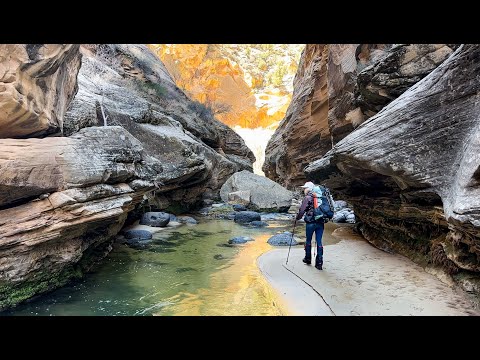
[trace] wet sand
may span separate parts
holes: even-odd
[[[256,259],[259,269],[285,304],[288,315],[335,315],[339,316],[358,315],[465,315],[480,315],[473,308],[465,293],[441,281],[405,257],[394,254],[389,254],[377,249],[357,235],[350,228],[344,227],[334,231],[333,236],[339,238],[340,242],[324,246],[324,271],[319,271],[313,265],[309,266],[302,263],[304,253],[303,246],[292,247],[287,265],[285,264],[288,248],[281,248],[269,251]]]

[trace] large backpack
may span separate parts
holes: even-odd
[[[313,195],[313,213],[315,221],[323,220],[325,223],[332,219],[334,215],[334,206],[333,199],[331,196],[330,192],[327,187],[321,186],[315,186],[312,191]]]

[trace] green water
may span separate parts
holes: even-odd
[[[149,248],[140,250],[130,248],[123,244],[114,244],[114,249],[95,270],[80,281],[39,297],[1,315],[40,315],[44,316],[67,315],[134,315],[138,316],[153,315],[281,315],[282,311],[277,307],[268,286],[255,264],[256,257],[272,248],[267,242],[268,238],[275,233],[286,230],[291,231],[291,222],[271,222],[269,227],[259,229],[242,226],[227,220],[203,220],[197,225],[184,225],[174,228],[167,228],[154,235],[154,240]],[[243,245],[225,246],[230,238],[235,236],[249,236],[256,239]],[[304,240],[304,227],[297,225],[296,233]],[[325,236],[325,242],[329,242],[329,236]]]

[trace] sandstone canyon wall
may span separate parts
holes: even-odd
[[[252,163],[256,159],[240,136],[227,126],[217,120],[207,111],[190,100],[174,83],[162,62],[145,45],[128,45],[111,44],[93,47],[82,46],[83,64],[78,77],[79,89],[65,117],[65,132],[70,134],[86,126],[103,125],[102,104],[109,123],[124,127],[141,142],[148,155],[160,170],[156,181],[160,186],[155,192],[156,196],[151,199],[158,208],[173,211],[187,210],[201,204],[202,199],[209,199],[219,197],[219,189],[232,173],[243,170],[252,171]]]
[[[450,55],[455,46],[440,44],[436,45],[422,44],[405,45],[373,44],[308,44],[303,52],[294,82],[294,91],[292,101],[283,120],[267,145],[265,160],[263,170],[268,177],[288,187],[294,187],[306,181],[303,170],[309,163],[322,157],[334,145],[382,107],[429,73]]]
[[[401,44],[393,46],[359,45],[348,51],[348,46],[342,44],[343,51],[339,51],[338,46],[308,45],[303,55],[295,83],[294,97],[286,116],[267,148],[265,171],[268,176],[290,186],[296,185],[308,179],[329,186],[335,197],[344,199],[353,205],[358,221],[358,227],[366,239],[379,248],[404,254],[434,272],[441,271],[448,274],[468,292],[480,295],[480,243],[478,168],[480,164],[478,144],[478,89],[480,82],[480,53],[478,45],[430,44]],[[357,70],[345,73],[348,64],[354,55]],[[334,64],[335,75],[330,72],[332,59]],[[315,136],[305,131],[314,128]],[[296,164],[294,159],[301,159],[301,165]],[[379,56],[371,56],[373,48]]]
[[[201,113],[175,85],[159,59],[143,45],[3,45],[0,50],[0,309],[7,308],[43,292],[62,286],[72,279],[80,277],[111,250],[112,239],[121,229],[128,216],[149,200],[159,208],[180,211],[201,204],[202,199],[218,197],[221,184],[235,171],[252,169],[253,155],[236,133],[212,117]],[[109,126],[104,127],[104,113]]]

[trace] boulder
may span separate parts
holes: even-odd
[[[355,223],[356,221],[355,215],[352,213],[351,213],[346,216],[345,222],[350,223]]]
[[[149,248],[152,242],[152,240],[145,240],[137,238],[132,238],[134,239],[130,239],[126,240],[125,244],[130,247],[134,249],[138,249],[140,250]]]
[[[150,231],[142,230],[126,230],[124,233],[124,237],[129,240],[137,239],[138,240],[148,240],[152,239],[152,233],[148,232]]]
[[[287,212],[292,203],[293,193],[267,178],[245,170],[233,174],[222,186],[220,190],[220,195],[224,201],[229,201],[229,194],[242,192],[244,194],[250,193],[250,204],[246,207],[253,211],[280,212]]]
[[[141,226],[142,225],[146,225],[154,227],[166,227],[170,221],[170,214],[163,212],[146,212],[142,217],[140,221]]]
[[[192,224],[197,224],[198,222],[193,217],[187,216],[178,216],[176,220],[177,221],[181,223]]]
[[[292,233],[287,231],[286,232],[279,234],[277,234],[269,238],[267,242],[271,245],[276,246],[290,246],[290,244],[293,246],[298,244],[295,237],[292,238]]]
[[[251,211],[242,211],[240,212],[235,212],[234,215],[234,221],[237,223],[249,223],[253,221],[261,221],[261,217],[259,213]]]
[[[250,204],[251,192],[248,190],[244,190],[242,191],[237,191],[229,193],[228,194],[228,202],[231,204],[235,204],[247,206]]]

